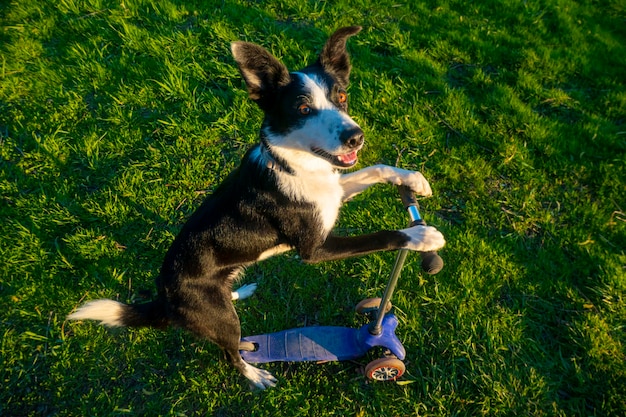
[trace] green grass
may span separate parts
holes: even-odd
[[[622,1],[515,1],[265,1],[17,0],[0,4],[0,323],[0,415],[147,415],[476,416],[614,416],[626,414],[626,127],[626,13]],[[278,388],[253,394],[215,347],[182,331],[126,330],[112,331],[87,323],[67,323],[64,317],[84,300],[105,296],[139,303],[152,286],[163,255],[184,221],[257,139],[261,113],[250,101],[229,52],[229,41],[246,40],[262,44],[294,70],[311,61],[334,28],[351,24],[364,25],[364,31],[349,41],[354,67],[350,89],[352,113],[367,133],[360,166],[380,162],[423,171],[436,193],[421,206],[427,219],[446,234],[445,268],[437,277],[421,274],[417,256],[410,256],[394,301],[400,321],[398,332],[407,349],[407,374],[400,383],[367,383],[360,374],[371,355],[361,361],[325,364],[272,364],[265,366],[281,379]],[[237,305],[245,335],[313,324],[357,326],[365,322],[351,310],[360,299],[381,294],[394,254],[382,253],[361,258],[308,266],[289,253],[248,269],[243,281],[260,281],[258,295]],[[341,234],[404,227],[407,221],[392,187],[380,185],[345,207],[338,225]]]

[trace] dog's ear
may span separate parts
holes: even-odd
[[[246,42],[233,42],[231,45],[231,51],[237,63],[248,88],[249,97],[254,101],[262,108],[264,108],[272,92],[286,85],[290,82],[290,76],[287,68],[277,59],[266,50],[258,45]]]
[[[319,57],[318,61],[324,69],[326,71],[337,78],[338,81],[345,85],[348,85],[351,67],[350,63],[350,59],[346,49],[346,45],[347,39],[361,31],[362,27],[358,26],[339,28],[327,41]]]

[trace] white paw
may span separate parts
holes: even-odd
[[[239,288],[235,291],[231,293],[232,297],[232,300],[239,300],[247,298],[253,295],[257,288],[257,284],[255,283],[251,283],[253,284],[248,284],[243,286]]]
[[[276,386],[277,380],[270,372],[260,369],[246,363],[246,366],[243,372],[243,374],[249,381],[251,389],[255,389],[264,390],[264,389]]]
[[[406,249],[423,252],[435,251],[441,249],[445,244],[444,236],[435,228],[431,226],[422,226],[421,225],[401,230],[404,233],[410,238],[405,247]]]
[[[393,167],[393,174],[388,176],[388,181],[395,185],[403,185],[409,187],[415,194],[426,197],[432,195],[432,190],[428,182],[420,172],[412,171]]]

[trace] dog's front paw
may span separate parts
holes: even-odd
[[[432,190],[428,182],[420,172],[413,171],[392,167],[393,172],[388,175],[388,182],[389,182],[395,185],[403,185],[408,187],[416,194],[422,196],[432,196]]]
[[[445,245],[444,235],[435,228],[431,226],[425,226],[419,225],[410,228],[401,230],[401,232],[407,235],[409,239],[405,246],[406,249],[422,252],[427,252],[439,250]]]

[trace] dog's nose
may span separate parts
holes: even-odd
[[[350,129],[343,132],[340,137],[340,141],[346,146],[352,149],[358,148],[363,144],[364,140],[364,133],[360,128],[356,127],[351,129]]]

